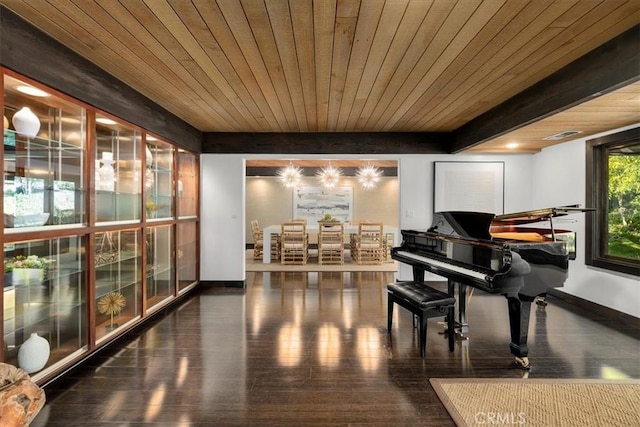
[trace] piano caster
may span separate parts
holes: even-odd
[[[465,335],[461,332],[456,332],[455,335],[456,341],[465,341],[469,340],[469,337]]]
[[[515,357],[514,363],[515,367],[526,371],[530,370],[530,365],[528,357]]]
[[[536,297],[536,305],[538,305],[540,307],[546,307],[548,304],[545,297],[539,296],[540,297]]]

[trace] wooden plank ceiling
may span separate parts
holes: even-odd
[[[640,2],[636,0],[305,0],[0,0],[1,4],[203,132],[451,132],[640,22]],[[621,118],[619,99],[638,99],[639,85],[632,85],[623,92],[587,106],[588,115],[569,112],[538,127],[519,150],[533,152],[552,142],[541,142],[538,138],[582,126],[585,132],[596,132],[639,121],[640,112],[632,100]],[[505,136],[473,148],[475,152],[501,151],[503,143],[513,136]]]

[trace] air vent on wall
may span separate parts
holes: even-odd
[[[582,133],[582,131],[565,131],[560,133],[543,138],[545,140],[558,140],[563,139],[576,134]]]

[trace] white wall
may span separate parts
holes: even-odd
[[[569,277],[561,291],[636,317],[640,317],[640,281],[637,276],[627,275],[585,265],[584,247],[586,217],[582,214],[576,214],[554,223],[557,227],[571,230],[577,232],[577,249],[576,260],[570,262]],[[591,207],[586,204],[586,139],[580,139],[550,147],[533,157],[533,204],[538,207],[547,207],[565,204],[579,204],[584,207]],[[604,135],[625,130],[634,126],[588,137],[592,139]]]
[[[433,161],[505,161],[505,212],[515,212],[539,208],[578,203],[585,206],[585,140],[577,140],[548,148],[535,155],[394,155],[368,157],[398,160],[400,193],[399,216],[400,228],[426,229],[431,223],[433,176]],[[244,280],[245,223],[244,208],[245,193],[244,180],[246,155],[228,155],[206,154],[201,156],[201,217],[201,280]],[[578,233],[578,258],[570,263],[569,278],[562,291],[640,318],[640,284],[636,277],[613,273],[584,265],[584,215],[575,215],[576,222],[558,224]],[[404,265],[397,276],[403,281],[411,278],[411,270]],[[279,155],[250,155],[250,159],[283,158]],[[287,158],[326,158],[326,156],[287,156]],[[333,158],[362,158],[358,154]]]
[[[244,215],[245,165],[243,157],[235,155],[201,155],[201,191],[200,199],[201,203],[200,209],[201,223],[200,241],[201,249],[200,271],[201,281],[237,281],[245,279],[245,219]]]
[[[293,217],[293,189],[284,187],[276,177],[246,177],[245,214],[247,218],[246,230],[247,242],[253,243],[250,220],[258,220],[259,226],[267,226],[273,224],[279,224]],[[398,209],[399,191],[398,180],[396,176],[382,176],[374,192],[362,189],[355,177],[351,176],[344,176],[339,185],[351,187],[353,191],[353,211],[350,219],[365,219],[369,221],[380,222],[394,227],[398,227]],[[318,186],[317,177],[303,177],[300,186]],[[310,243],[317,243],[317,237],[314,232],[309,234]]]
[[[245,268],[244,251],[246,239],[245,226],[247,221],[245,217],[245,158],[256,159],[283,158],[279,155],[203,154],[201,161],[201,280],[226,281],[245,280]],[[398,160],[400,195],[398,218],[400,228],[426,229],[431,223],[433,175],[433,161],[505,161],[505,212],[530,209],[531,187],[531,155],[482,156],[478,155],[399,155],[371,156],[367,155],[369,159],[381,159]],[[287,154],[286,158],[327,158],[327,156],[311,155],[292,156]],[[402,270],[400,279],[410,279],[410,269]],[[361,154],[360,155],[334,156],[334,158],[362,159]]]
[[[438,161],[505,161],[504,195],[505,203],[504,212],[514,212],[532,209],[531,202],[532,181],[531,170],[532,155],[459,155],[409,155],[400,157],[399,171],[400,191],[400,229],[426,229],[431,225],[433,208],[433,188],[434,166],[433,162]],[[410,280],[412,276],[411,268],[401,264],[398,276],[399,280]],[[437,280],[436,276],[428,274],[426,280]]]

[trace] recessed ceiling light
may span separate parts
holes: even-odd
[[[38,97],[46,97],[50,96],[48,93],[32,86],[22,85],[16,87],[16,91],[17,90],[22,93],[33,96]]]
[[[113,120],[107,118],[99,117],[100,118],[96,118],[96,122],[107,125],[113,125],[117,124],[117,122]]]
[[[514,149],[518,147],[519,145],[519,143],[515,142],[511,142],[506,144],[506,148],[510,149]]]

